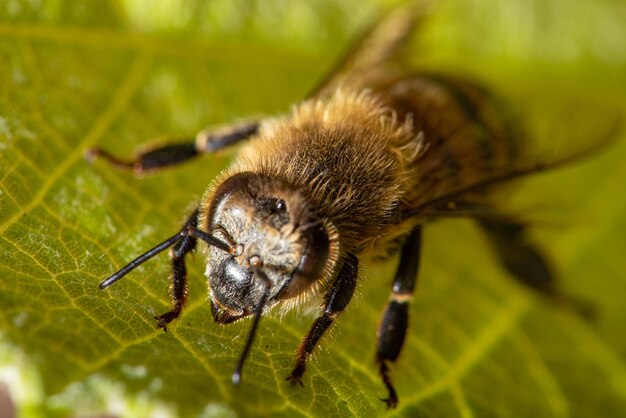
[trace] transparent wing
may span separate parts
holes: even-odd
[[[358,85],[367,86],[372,79],[376,79],[382,73],[387,74],[392,73],[405,66],[405,54],[410,40],[420,23],[432,10],[436,0],[417,0],[400,7],[396,7],[385,16],[367,27],[355,40],[350,46],[345,53],[311,91],[308,97],[324,95],[335,90],[340,85]]]
[[[490,115],[497,128],[484,133],[484,126],[465,126],[467,134],[449,138],[447,146],[435,150],[430,156],[426,153],[418,164],[424,164],[433,173],[429,180],[418,183],[409,207],[405,212],[405,217],[420,215],[427,216],[457,216],[480,217],[485,215],[482,211],[494,191],[512,181],[531,175],[578,162],[601,152],[610,152],[611,145],[620,138],[622,114],[613,106],[600,100],[595,101],[589,98],[567,97],[561,95],[552,97],[516,98],[511,110],[503,111],[495,107],[474,110]],[[477,141],[476,135],[488,135],[481,140],[491,143],[492,155],[486,155],[483,148],[470,146]],[[445,165],[451,148],[457,155],[458,164],[451,168]]]
[[[311,92],[311,97],[328,95],[341,85],[374,90],[389,101],[400,119],[411,117],[417,129],[424,129],[429,147],[416,164],[415,177],[420,179],[405,202],[404,217],[428,214],[439,216],[484,216],[475,208],[483,208],[495,186],[530,175],[575,162],[588,157],[604,148],[618,137],[621,116],[613,107],[586,97],[564,97],[562,92],[516,93],[496,97],[478,84],[446,75],[425,75],[457,89],[442,99],[426,89],[421,90],[415,104],[403,98],[395,103],[390,90],[397,90],[397,81],[420,78],[419,69],[411,67],[409,55],[418,53],[409,47],[411,38],[434,10],[437,0],[415,0],[393,10],[365,30],[332,69]]]

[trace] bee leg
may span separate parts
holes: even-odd
[[[137,174],[147,171],[180,164],[200,154],[214,152],[252,136],[258,132],[259,122],[249,122],[242,124],[223,127],[211,130],[205,130],[197,134],[195,140],[189,140],[184,142],[167,144],[141,153],[131,160],[121,159],[100,148],[93,148],[88,150],[86,156],[89,161],[99,157],[104,159],[116,167],[133,170]]]
[[[398,398],[389,375],[388,362],[395,362],[398,357],[404,342],[408,323],[408,315],[409,305],[416,282],[420,260],[421,238],[421,226],[417,226],[409,235],[403,245],[398,268],[393,283],[393,289],[388,303],[382,315],[377,334],[377,347],[376,360],[379,365],[379,372],[388,391],[388,398],[383,399],[389,408],[395,408],[398,402]]]
[[[172,275],[170,289],[173,305],[172,310],[155,317],[158,322],[157,326],[167,332],[167,326],[170,322],[179,317],[186,302],[187,298],[187,274],[185,262],[185,256],[194,250],[198,239],[193,235],[188,235],[183,238],[171,248],[169,254],[172,264]],[[196,227],[198,211],[196,210],[189,218],[184,225],[183,230],[187,230]]]
[[[559,288],[553,272],[544,255],[536,246],[529,242],[526,236],[526,225],[519,222],[498,220],[482,219],[477,222],[486,233],[502,265],[514,278],[527,287],[556,302],[574,309],[578,314],[587,319],[594,318],[594,308],[591,303],[578,298],[566,295]]]
[[[344,262],[342,267],[330,290],[326,294],[324,298],[324,311],[322,316],[318,317],[307,334],[300,343],[296,353],[296,364],[291,374],[287,378],[293,385],[298,384],[302,385],[301,379],[305,371],[307,359],[324,333],[347,306],[351,299],[356,285],[358,274],[358,260],[355,255],[350,254]]]

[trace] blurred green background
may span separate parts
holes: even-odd
[[[483,238],[469,221],[457,220],[429,225],[426,231],[422,272],[406,346],[393,373],[401,401],[399,409],[388,412],[379,398],[385,395],[373,362],[376,324],[387,297],[395,261],[365,266],[357,297],[315,355],[301,388],[293,388],[284,381],[292,366],[294,349],[316,315],[310,310],[264,318],[240,388],[230,386],[230,376],[250,322],[221,327],[211,322],[200,254],[190,265],[190,302],[185,314],[167,334],[155,329],[152,316],[168,309],[168,267],[165,255],[145,265],[107,292],[97,291],[97,282],[134,256],[173,233],[214,176],[229,163],[230,153],[207,156],[180,168],[137,178],[99,162],[90,167],[82,156],[94,144],[126,156],[153,138],[193,134],[205,126],[252,116],[280,114],[299,101],[349,45],[351,37],[398,2],[345,0],[295,1],[67,1],[7,0],[0,2],[0,378],[20,417],[276,416],[601,417],[626,415],[626,278],[624,252],[626,245],[626,145],[623,138],[601,155],[584,162],[525,180],[505,196],[507,207],[534,222],[533,236],[551,255],[568,292],[586,297],[598,307],[599,317],[593,324],[541,301],[512,282],[494,262]],[[543,132],[560,132],[559,138],[538,135],[539,145],[562,153],[593,141],[593,129],[602,117],[626,113],[626,3],[621,0],[441,0],[416,38],[411,61],[419,67],[480,78],[503,94]],[[11,407],[0,400],[3,416]]]

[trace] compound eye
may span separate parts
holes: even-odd
[[[278,299],[289,299],[298,296],[308,289],[312,284],[319,280],[328,261],[330,250],[330,243],[326,229],[321,224],[314,227],[309,228],[303,233],[303,237],[307,243],[307,247],[301,257],[300,262],[291,279],[287,282],[278,295]]]

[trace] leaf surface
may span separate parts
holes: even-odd
[[[441,222],[427,227],[422,269],[406,346],[393,374],[401,400],[399,409],[387,412],[379,399],[385,395],[373,361],[376,325],[389,293],[395,261],[365,267],[357,297],[312,359],[301,389],[284,381],[293,366],[295,348],[315,317],[311,312],[264,317],[239,388],[231,387],[230,378],[250,322],[221,326],[212,323],[200,253],[190,262],[190,302],[181,319],[166,334],[156,329],[153,316],[168,310],[168,267],[166,255],[151,261],[108,290],[98,291],[97,283],[138,254],[171,235],[217,173],[228,165],[229,152],[205,157],[181,167],[138,178],[98,162],[91,167],[84,159],[85,149],[98,145],[123,157],[153,138],[193,134],[205,125],[283,112],[306,93],[338,54],[356,28],[378,12],[374,4],[353,9],[358,2],[328,1],[314,7],[273,1],[262,6],[253,2],[189,2],[179,8],[160,5],[147,10],[139,1],[99,2],[91,8],[58,1],[38,8],[23,0],[0,5],[0,284],[0,338],[23,351],[40,375],[46,395],[66,394],[71,386],[88,399],[93,377],[122,384],[127,397],[142,396],[161,401],[183,416],[236,414],[242,416],[507,416],[600,417],[626,415],[626,346],[624,296],[626,292],[623,251],[626,246],[625,144],[623,140],[597,158],[522,182],[520,202],[557,203],[553,219],[564,223],[536,229],[535,237],[553,256],[567,291],[590,299],[599,309],[599,319],[592,324],[540,300],[510,281],[496,263],[479,231],[466,221]],[[600,98],[618,108],[626,92],[624,30],[614,23],[626,14],[620,3],[607,0],[562,8],[560,17],[551,6],[528,7],[526,2],[443,2],[418,42],[422,66],[481,74],[507,89],[541,96],[542,91]],[[88,408],[106,411],[106,401],[96,399]],[[76,405],[55,406],[57,414],[72,413]],[[537,20],[536,15],[563,20],[552,25]],[[555,36],[554,26],[573,36]],[[50,412],[50,401],[41,410]]]

